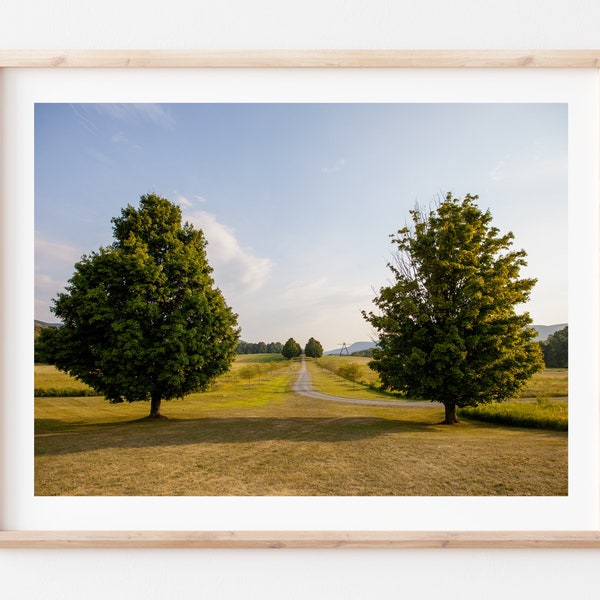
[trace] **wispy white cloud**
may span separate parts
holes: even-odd
[[[36,297],[40,293],[47,297],[52,296],[66,285],[66,274],[71,274],[75,263],[79,261],[83,253],[80,249],[72,245],[53,241],[43,238],[36,231],[35,242],[35,275]]]
[[[166,107],[159,104],[147,103],[100,103],[91,105],[95,111],[99,113],[120,121],[134,121],[151,122],[164,128],[169,129],[174,125],[175,121],[171,113]]]
[[[35,240],[35,250],[36,264],[47,263],[66,263],[72,265],[80,259],[82,253],[80,249],[72,245],[45,239],[36,231]]]
[[[86,130],[91,133],[97,133],[97,127],[94,122],[85,115],[82,110],[79,109],[77,105],[73,104],[69,105],[77,117],[80,125],[82,127]]]
[[[236,238],[235,230],[218,221],[217,217],[212,213],[194,208],[194,204],[186,197],[180,196],[176,199],[184,208],[184,218],[197,228],[202,230],[208,242],[207,251],[209,262],[215,271],[215,277],[224,288],[235,289],[244,292],[255,292],[263,286],[269,277],[275,265],[274,261],[267,257],[259,257],[249,248],[244,248]],[[201,197],[197,202],[204,201]]]
[[[305,305],[311,307],[326,305],[336,306],[337,304],[342,305],[353,299],[364,299],[368,298],[372,295],[372,291],[368,288],[363,286],[353,286],[334,281],[329,276],[321,275],[314,279],[306,280],[297,280],[289,283],[282,291],[279,298],[287,303],[291,302],[297,305]]]
[[[182,206],[187,208],[191,208],[197,203],[205,203],[206,199],[199,195],[192,195],[190,199],[188,197],[178,193],[179,192],[175,192],[175,202]]]
[[[184,196],[180,195],[177,195],[174,201],[178,203],[178,204],[187,208],[191,208],[194,204]]]
[[[344,168],[346,164],[346,159],[342,158],[336,161],[333,165],[325,166],[321,167],[321,172],[325,174],[335,173],[340,171]]]
[[[111,141],[116,144],[121,144],[132,150],[139,150],[142,148],[139,144],[132,140],[126,135],[120,131],[110,137]]]
[[[506,164],[504,160],[497,162],[489,173],[489,178],[493,183],[498,182],[503,180],[506,176]]]
[[[53,321],[57,319],[49,312],[52,301],[58,293],[63,291],[67,283],[67,278],[72,275],[74,264],[82,257],[82,250],[72,245],[44,238],[36,231],[35,240],[35,318],[45,321]]]
[[[36,268],[35,283],[35,294],[36,304],[49,309],[52,299],[55,298],[58,293],[64,290],[67,285],[67,281],[65,280],[57,279],[46,273],[40,273]]]
[[[370,330],[360,311],[368,307],[372,294],[370,287],[337,280],[326,274],[320,274],[312,278],[299,278],[292,281],[277,295],[270,300],[269,311],[269,323],[272,327],[272,337],[279,337],[284,341],[291,335],[303,346],[309,336],[317,337],[326,349],[332,349],[339,343],[371,339]],[[256,321],[261,316],[257,314]]]
[[[93,148],[86,148],[85,152],[92,158],[98,162],[107,165],[111,165],[115,164],[113,159],[105,154]]]
[[[560,177],[565,177],[567,173],[567,156],[562,154],[551,154],[546,152],[544,148],[538,147],[532,147],[507,155],[494,164],[487,176],[492,183],[508,181],[518,184],[554,181]]]

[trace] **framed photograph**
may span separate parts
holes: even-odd
[[[2,208],[2,350],[0,547],[507,547],[600,547],[600,406],[599,402],[600,52],[433,51],[73,52],[0,52]],[[439,290],[457,273],[452,293]]]

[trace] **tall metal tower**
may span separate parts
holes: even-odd
[[[343,342],[342,344],[341,342],[341,347],[340,351],[339,356],[343,356],[342,355],[345,349],[346,355],[350,356],[348,348],[345,342]]]

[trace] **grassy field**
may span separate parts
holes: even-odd
[[[393,394],[386,394],[376,391],[380,384],[379,375],[367,366],[371,358],[347,356],[325,356],[313,362],[330,376],[320,375],[316,369],[312,370],[313,383],[318,383],[331,391],[318,388],[325,393],[345,395],[342,391],[354,390],[354,397],[369,397],[392,400],[397,399]],[[523,389],[520,395],[521,398],[551,398],[568,396],[568,369],[547,369],[535,374]],[[359,366],[361,373],[356,384],[344,379],[337,374],[339,367],[348,363],[353,363]]]
[[[567,432],[506,427],[467,419],[455,427],[439,425],[443,411],[436,405],[421,407],[363,406],[315,400],[292,392],[299,364],[270,357],[244,356],[237,361],[232,372],[220,378],[210,391],[165,403],[162,411],[168,420],[147,421],[148,403],[112,405],[100,397],[40,397],[35,399],[35,495],[114,495],[353,496],[422,496],[567,495]],[[73,381],[38,364],[35,385],[73,388]],[[259,364],[263,370],[252,377],[242,377],[244,367]],[[313,383],[321,387],[314,374],[328,371],[312,366]],[[340,381],[346,396],[352,391],[352,383]]]

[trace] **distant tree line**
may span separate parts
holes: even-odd
[[[352,353],[351,356],[358,357],[365,357],[372,358],[373,356],[373,348],[368,348],[368,349],[357,351]]]
[[[237,346],[237,354],[282,354],[283,344],[279,342],[272,342],[268,343],[262,342],[253,343],[240,340]]]
[[[568,326],[552,334],[545,340],[540,342],[540,346],[542,350],[545,366],[548,368],[568,368]]]

